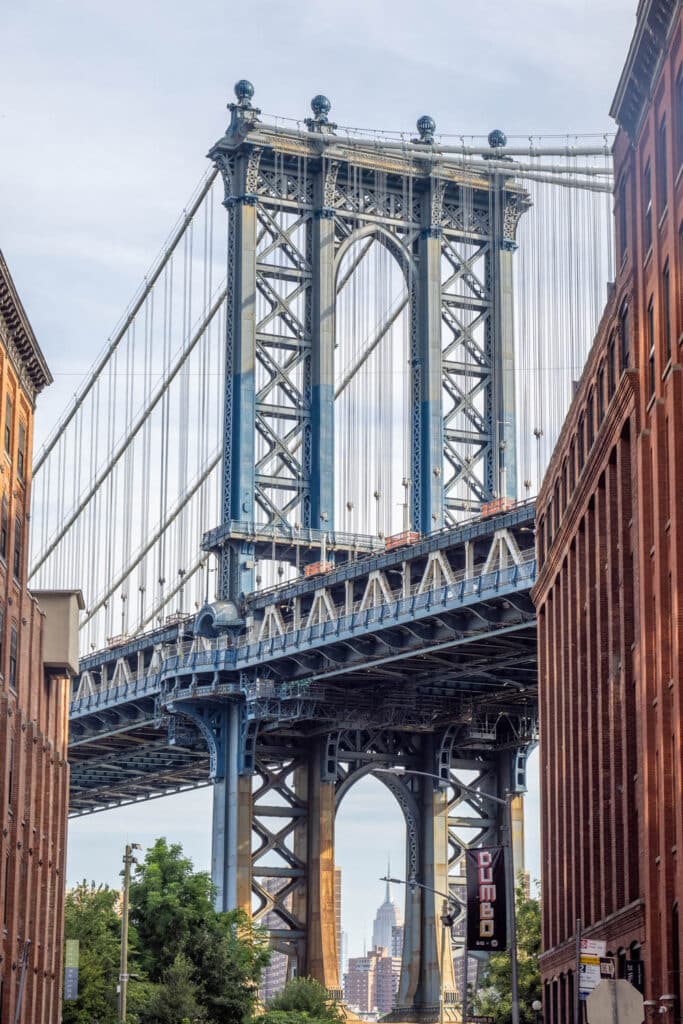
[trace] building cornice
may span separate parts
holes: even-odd
[[[609,113],[635,142],[638,136],[659,70],[675,15],[681,8],[682,0],[642,0],[638,10],[636,27],[615,96]]]
[[[0,315],[6,326],[5,343],[20,378],[34,397],[54,380],[51,374],[20,299],[3,255],[0,250]]]

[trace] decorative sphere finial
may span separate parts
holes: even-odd
[[[241,79],[234,85],[234,92],[240,106],[249,108],[251,105],[251,100],[254,94],[254,87],[252,83],[245,79]]]
[[[434,135],[436,128],[436,122],[430,115],[423,115],[417,120],[416,125],[419,136],[418,143],[431,144],[434,142]]]
[[[507,144],[507,139],[505,134],[499,129],[493,129],[488,136],[488,145],[493,149],[504,148]]]
[[[327,122],[327,115],[329,114],[331,107],[331,102],[327,97],[319,93],[318,95],[314,96],[310,105],[317,121],[322,122]]]

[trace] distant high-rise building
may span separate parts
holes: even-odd
[[[404,935],[404,924],[392,926],[392,935],[390,951],[392,957],[402,958]]]
[[[334,906],[337,941],[337,950],[340,984],[343,984],[344,967],[343,948],[343,937],[341,919],[342,885],[342,873],[341,868],[335,866],[334,871]]]
[[[379,907],[374,921],[372,943],[375,948],[382,947],[392,954],[394,947],[392,930],[403,925],[401,910],[391,896],[391,883],[387,881],[384,901]],[[389,863],[387,877],[391,876]]]
[[[288,974],[288,958],[286,954],[273,949],[270,963],[264,970],[259,991],[261,1000],[266,1003],[281,991],[287,982]],[[274,895],[282,890],[288,883],[288,879],[275,877],[267,879],[264,886],[269,893]],[[272,910],[263,917],[263,925],[267,928],[277,928],[283,926],[280,916]]]
[[[349,958],[348,969],[344,979],[344,998],[350,1009],[365,1014],[377,1011],[380,1016],[390,1012],[394,1005],[400,979],[401,959],[390,955],[386,947],[375,947],[367,952],[364,957]]]

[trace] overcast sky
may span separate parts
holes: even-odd
[[[348,0],[338,5],[309,0],[237,3],[214,0],[116,0],[4,0],[0,55],[0,243],[56,382],[38,405],[38,438],[45,436],[73,394],[141,280],[205,168],[204,154],[225,129],[233,82],[245,76],[255,84],[255,101],[266,114],[304,119],[312,96],[323,91],[332,101],[331,117],[342,125],[412,131],[418,115],[429,113],[443,133],[484,135],[494,127],[521,136],[612,131],[608,112],[634,24],[636,0],[425,0],[414,7],[402,0]],[[125,841],[148,842],[161,833],[182,842],[199,867],[209,866],[210,790],[80,820],[71,825],[68,878],[116,882]],[[358,955],[384,891],[378,879],[390,853],[397,870],[404,854],[399,808],[369,779],[349,795],[338,819],[339,861],[344,869],[344,926],[350,934],[350,952]],[[528,868],[538,878],[537,777],[528,801]]]

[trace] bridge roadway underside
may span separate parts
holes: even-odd
[[[332,993],[340,994],[334,903],[334,818],[340,802],[358,778],[383,768],[407,768],[406,776],[376,775],[396,797],[406,822],[407,875],[438,891],[463,892],[467,846],[496,844],[503,837],[498,794],[524,789],[524,759],[537,731],[535,615],[529,594],[535,575],[531,507],[438,533],[405,549],[371,555],[312,580],[300,580],[248,599],[241,635],[197,635],[206,614],[84,658],[71,707],[71,812],[78,815],[214,782],[212,873],[221,907],[241,906],[267,925],[275,948],[288,956],[292,970],[317,977]],[[404,952],[396,1020],[426,1022],[439,1019],[442,903],[424,889],[407,894]],[[450,959],[446,957],[444,1020],[457,1020],[459,1000]],[[457,789],[457,779],[478,790],[475,798]],[[445,787],[410,771],[440,774]]]
[[[536,714],[536,623],[529,593],[535,577],[533,554],[533,504],[494,518],[440,532],[409,548],[352,562],[325,577],[298,581],[250,598],[251,630],[236,644],[193,637],[193,620],[184,620],[83,658],[70,709],[71,815],[79,815],[212,783],[206,736],[194,717],[179,714],[185,705],[215,707],[216,702],[239,701],[244,706],[244,729],[265,742],[322,734],[331,728],[384,727],[425,733],[462,722],[465,745],[490,736],[495,720],[498,744],[506,739],[501,725],[509,711]]]

